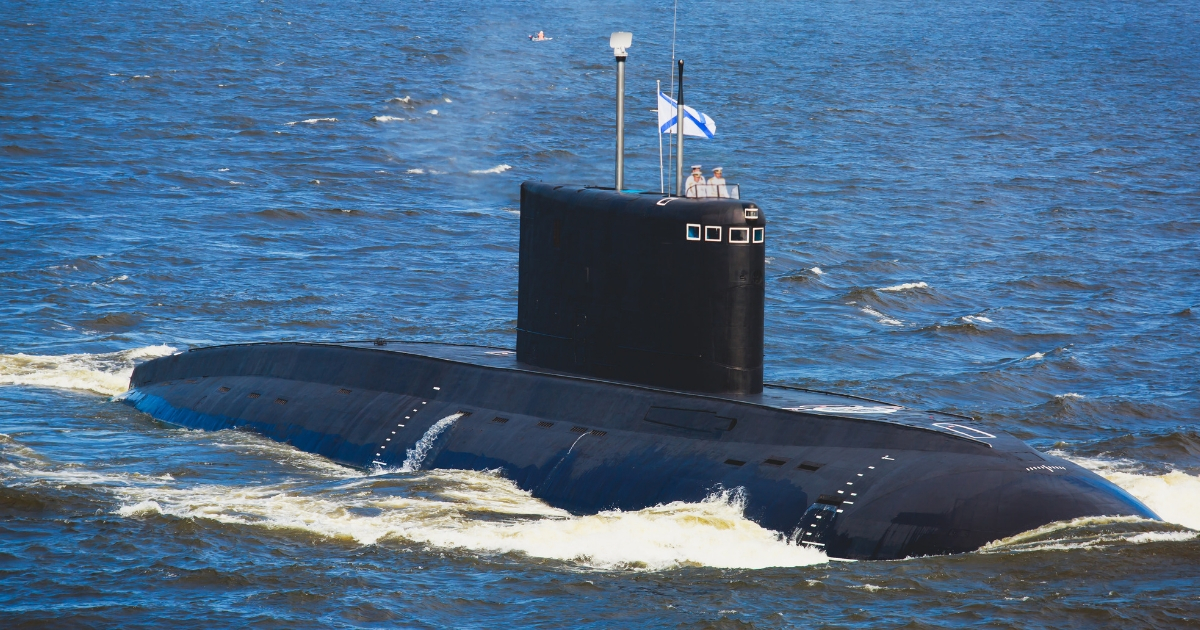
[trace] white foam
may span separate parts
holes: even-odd
[[[89,391],[106,395],[116,395],[127,390],[135,360],[169,355],[175,353],[175,348],[164,345],[136,348],[118,352],[98,354],[34,355],[21,354],[0,355],[0,384],[28,385]]]
[[[407,118],[397,116],[383,115],[373,116],[370,120],[376,122],[384,122],[403,121]]]
[[[106,286],[118,282],[125,281],[129,279],[128,275],[123,274],[103,281],[90,282],[91,286],[99,286],[103,285]]]
[[[1200,531],[1200,477],[1176,470],[1161,475],[1143,474],[1133,462],[1086,458],[1068,457],[1065,453],[1053,452],[1053,454],[1063,457],[1093,471],[1119,486],[1139,500],[1166,521]]]
[[[315,124],[325,122],[338,122],[338,119],[333,117],[327,117],[323,118],[315,118],[307,119],[300,121],[296,121],[285,123],[289,126],[293,126],[299,124]]]
[[[427,111],[431,115],[435,115],[435,117],[439,113],[437,109],[432,109]]]
[[[402,103],[406,104],[411,102],[413,100],[407,95],[403,97],[395,97],[388,100],[387,102],[396,103]]]
[[[965,316],[961,318],[964,322],[971,323],[979,322],[984,323],[993,323],[993,320],[985,316],[979,315],[974,315],[972,316]]]
[[[917,282],[913,283],[907,283],[881,288],[878,290],[888,292],[896,292],[908,290],[928,288],[929,285],[925,282]]]
[[[814,274],[817,275],[823,275],[825,272],[822,271],[820,267],[814,267],[809,270]],[[686,109],[685,107],[685,111],[686,113]]]
[[[477,170],[473,170],[469,172],[476,174],[495,174],[504,172],[510,170],[512,167],[506,164],[501,164],[494,167],[487,169]]]
[[[828,561],[822,552],[788,543],[781,535],[762,528],[743,516],[744,505],[738,492],[717,492],[699,503],[673,503],[631,512],[615,510],[579,517],[543,504],[509,481],[490,473],[466,471],[427,471],[406,479],[421,488],[411,496],[374,495],[369,488],[379,477],[344,482],[337,491],[289,486],[230,487],[219,485],[180,486],[162,485],[120,489],[126,504],[115,512],[124,517],[167,515],[279,529],[293,529],[366,545],[395,538],[442,548],[490,554],[515,553],[603,569],[668,569],[683,566],[750,568],[804,566]]]
[[[1063,551],[1098,548],[1102,549],[1118,543],[1135,544],[1188,541],[1199,537],[1200,533],[1188,531],[1161,531],[1143,532],[1121,531],[1131,526],[1143,525],[1151,522],[1137,517],[1128,516],[1124,517],[1085,517],[1053,523],[1003,539],[991,542],[980,548],[981,553],[1021,551]]]
[[[1036,352],[1032,354],[1023,358],[1022,360],[1036,360],[1044,358],[1045,354],[1041,352]]]
[[[1057,399],[1083,399],[1084,397],[1083,395],[1076,393],[1070,392],[1054,396]]]
[[[861,309],[860,310],[865,313],[876,317],[880,323],[887,325],[898,326],[902,326],[903,322],[885,315],[868,306]]]
[[[445,99],[443,99],[445,103],[450,103],[452,102],[450,98],[446,97],[443,98]],[[686,112],[686,106],[685,108],[685,114]]]
[[[411,174],[424,174],[425,172],[423,169],[419,168],[415,168],[411,169],[407,169],[406,173]]]

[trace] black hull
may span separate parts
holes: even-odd
[[[1053,522],[1087,516],[1156,516],[1138,501],[1108,481],[1070,462],[1039,453],[1009,435],[985,431],[958,417],[890,407],[853,398],[768,386],[762,394],[740,396],[697,394],[567,375],[516,363],[514,354],[489,348],[416,344],[313,344],[283,343],[213,347],[157,359],[136,367],[125,402],[167,423],[210,430],[241,427],[354,467],[399,467],[422,438],[428,454],[416,461],[420,468],[495,469],[548,504],[581,514],[610,509],[635,510],[673,501],[700,501],[718,488],[744,488],[747,517],[798,542],[821,547],[832,557],[878,559],[971,551],[989,542]]]

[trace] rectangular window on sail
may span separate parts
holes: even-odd
[[[753,243],[764,243],[764,228],[753,228]]]
[[[701,224],[686,224],[686,236],[687,240],[697,241],[701,240]]]
[[[719,242],[722,240],[721,236],[722,228],[719,226],[705,226],[705,241]]]
[[[742,244],[749,243],[750,235],[750,228],[729,228],[729,243]]]

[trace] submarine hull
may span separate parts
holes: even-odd
[[[754,394],[702,394],[574,375],[518,363],[512,350],[434,344],[364,342],[339,344],[271,343],[203,348],[143,363],[135,369],[124,402],[165,422],[198,430],[246,429],[356,468],[496,470],[546,503],[582,515],[609,509],[634,510],[675,501],[699,501],[721,489],[738,492],[745,502],[745,516],[799,544],[823,548],[832,558],[881,559],[961,552],[1056,521],[1088,516],[1158,517],[1123,490],[1073,463],[1037,452],[1015,438],[956,417],[820,392],[769,385]]]

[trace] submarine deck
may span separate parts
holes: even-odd
[[[646,390],[675,393],[693,397],[751,404],[801,413],[902,425],[940,433],[992,447],[998,438],[1005,441],[1006,435],[996,435],[962,423],[974,421],[969,417],[940,411],[912,409],[904,406],[866,398],[784,385],[766,383],[761,394],[715,394],[672,389],[622,381],[585,376],[529,365],[518,361],[516,350],[496,347],[425,342],[382,340],[325,342],[265,342],[202,347],[190,351],[197,351],[225,347],[288,344],[347,347],[368,351],[391,352],[431,358],[457,363],[595,382],[602,382]]]

